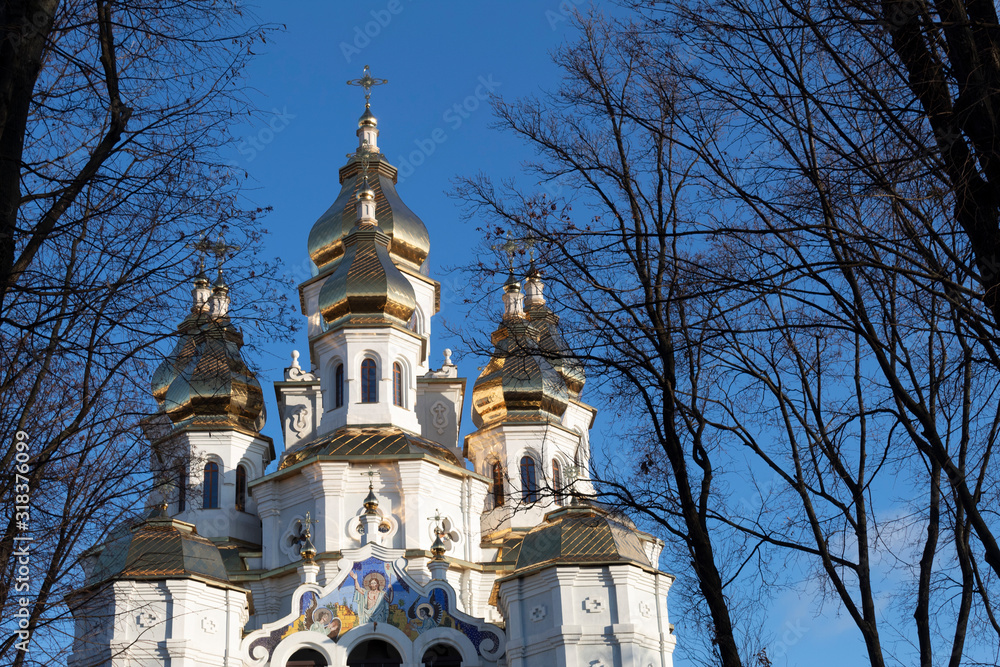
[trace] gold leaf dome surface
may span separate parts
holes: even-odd
[[[319,296],[319,307],[326,324],[332,324],[348,318],[354,323],[368,323],[382,321],[392,321],[406,325],[417,306],[415,294],[411,284],[391,260],[387,247],[388,239],[379,226],[353,227],[344,242],[344,255],[332,274],[324,283]]]
[[[474,424],[480,428],[501,422],[559,422],[567,407],[570,398],[567,386],[558,370],[552,365],[538,345],[539,329],[524,320],[504,321],[493,336],[495,350],[489,362],[474,384],[472,414]]]
[[[395,188],[397,171],[378,153],[372,155],[370,185],[375,195],[377,217],[380,229],[390,238],[389,254],[393,260],[416,270],[422,266],[430,251],[430,238],[426,226],[402,201]],[[332,270],[335,262],[343,256],[345,251],[344,240],[355,224],[355,202],[362,186],[361,164],[357,157],[352,157],[348,163],[340,172],[341,191],[329,209],[314,224],[308,237],[308,250],[312,260],[321,273]]]
[[[94,564],[87,577],[87,586],[111,580],[131,580],[198,579],[210,584],[231,585],[220,549],[211,541],[199,535],[192,524],[166,518],[149,518],[135,526],[124,526],[113,531],[109,540],[100,547]]]

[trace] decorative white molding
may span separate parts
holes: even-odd
[[[588,597],[583,600],[583,609],[588,613],[601,613],[604,609],[604,603],[601,599]]]
[[[201,624],[203,631],[207,634],[215,634],[217,631],[217,625],[214,620],[207,617],[203,617]]]
[[[316,382],[315,374],[303,371],[299,364],[298,359],[300,355],[299,350],[293,350],[292,355],[292,365],[284,370],[284,378],[286,381],[301,382]]]
[[[652,607],[648,602],[644,601],[640,601],[638,607],[639,607],[639,611],[642,617],[647,618],[652,617]]]

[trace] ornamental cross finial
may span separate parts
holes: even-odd
[[[369,478],[369,489],[373,491],[373,485],[374,477],[378,475],[380,476],[380,472],[376,469],[375,469],[370,465],[368,471],[360,474]]]
[[[428,520],[432,520],[440,524],[443,518],[441,515],[440,510],[436,508],[435,511],[435,515],[432,517],[428,517]]]
[[[369,66],[365,64],[362,77],[357,79],[348,80],[346,84],[351,85],[360,86],[365,90],[366,107],[370,106],[371,87],[388,83],[388,79],[375,78],[371,76]]]
[[[205,257],[209,252],[213,252],[214,246],[205,236],[202,232],[197,241],[188,243],[185,247],[190,248],[199,254],[199,272],[204,272],[205,266]]]
[[[240,246],[225,243],[224,232],[220,231],[218,236],[218,240],[213,244],[208,244],[208,248],[215,254],[218,269],[221,273],[223,263],[227,256],[231,256],[236,252],[240,250]]]
[[[534,248],[537,243],[537,239],[533,236],[529,235],[523,239],[522,243],[527,249],[529,253],[529,259],[530,263],[534,263]]]
[[[495,250],[500,250],[507,254],[509,268],[511,272],[513,271],[514,257],[519,248],[517,243],[513,237],[512,233],[508,230],[505,242],[501,244],[496,244],[491,247]]]

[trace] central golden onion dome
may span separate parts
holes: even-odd
[[[570,400],[570,391],[561,373],[549,360],[549,356],[539,343],[545,332],[543,328],[529,320],[522,309],[520,285],[511,274],[504,286],[505,313],[501,324],[493,334],[494,354],[473,386],[473,423],[480,428],[503,422],[560,422]]]
[[[333,273],[324,283],[319,295],[319,307],[325,322],[330,325],[346,320],[355,323],[368,323],[386,321],[407,325],[416,307],[416,297],[412,286],[392,261],[387,247],[390,240],[382,230],[375,216],[376,204],[375,196],[365,175],[357,200],[355,225],[343,240],[344,252],[342,261],[338,262]]]
[[[178,339],[174,349],[154,372],[151,385],[154,398],[175,428],[188,427],[232,428],[253,434],[258,434],[266,419],[262,390],[259,382],[242,357],[243,336],[231,322],[228,313],[229,303],[228,290],[220,274],[208,298],[208,280],[201,274],[195,280],[193,310],[178,327]]]
[[[321,274],[333,269],[336,261],[345,254],[345,240],[355,224],[355,201],[362,187],[362,152],[371,160],[372,173],[369,178],[370,187],[374,195],[379,226],[389,240],[388,249],[390,257],[402,266],[419,270],[429,254],[430,240],[426,226],[402,201],[396,191],[397,171],[379,152],[374,142],[377,135],[377,121],[367,105],[365,112],[359,120],[358,134],[363,142],[358,151],[339,172],[341,191],[332,205],[314,224],[309,234],[308,249],[311,258]]]

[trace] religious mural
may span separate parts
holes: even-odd
[[[340,583],[327,593],[306,590],[299,595],[297,617],[255,639],[249,646],[250,656],[259,660],[266,653],[268,659],[280,641],[297,632],[317,632],[335,641],[353,628],[368,623],[387,623],[399,629],[412,640],[428,630],[440,627],[452,628],[467,636],[481,656],[494,660],[500,656],[501,641],[498,629],[491,629],[481,622],[475,623],[472,618],[455,610],[447,589],[433,586],[424,592],[415,584],[400,576],[392,563],[371,557],[355,563]]]

